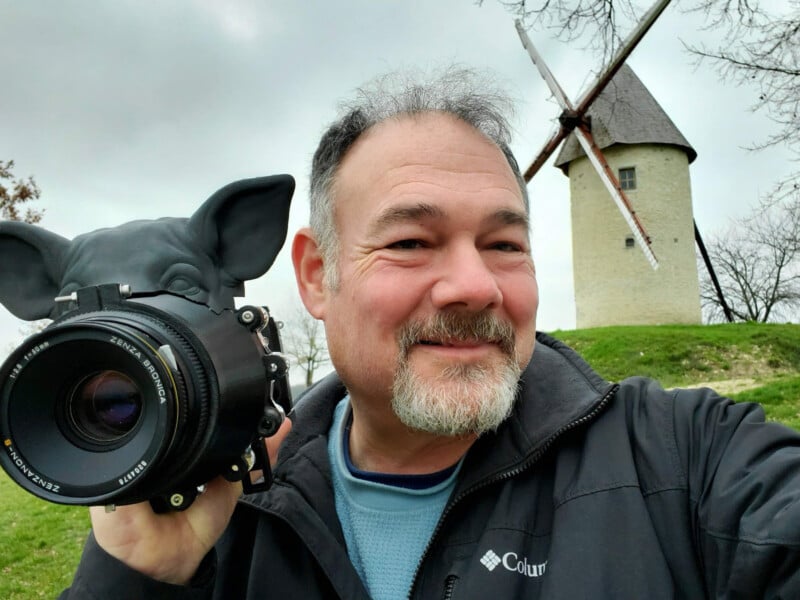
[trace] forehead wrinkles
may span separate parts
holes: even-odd
[[[455,194],[465,197],[479,196],[507,200],[523,204],[514,181],[488,171],[471,170],[462,172],[429,169],[415,172],[406,171],[400,174],[399,170],[388,171],[379,179],[375,179],[372,193],[382,198],[405,198],[409,200],[441,197],[448,198]]]
[[[482,141],[475,143],[470,139],[459,146],[450,146],[448,141],[436,148],[422,147],[413,143],[406,147],[398,147],[391,151],[387,151],[379,160],[384,163],[376,174],[378,178],[383,179],[390,187],[407,182],[420,182],[472,189],[475,182],[492,182],[494,186],[513,189],[512,184],[516,185],[516,180],[501,151],[496,147]]]
[[[460,172],[441,169],[437,166],[424,165],[407,165],[388,169],[370,190],[372,196],[370,200],[376,205],[385,204],[380,208],[373,227],[377,229],[402,222],[442,220],[448,217],[448,210],[458,209],[451,205],[453,197],[476,197],[499,201],[499,207],[481,220],[488,224],[528,226],[528,218],[514,180],[494,171],[464,170]],[[439,206],[438,198],[444,199],[449,208]]]

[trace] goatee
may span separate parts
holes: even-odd
[[[451,436],[479,435],[496,429],[510,415],[516,396],[521,370],[516,356],[514,331],[511,325],[490,312],[473,313],[445,312],[425,321],[410,322],[398,333],[399,356],[393,384],[392,408],[400,421],[410,428],[438,435]],[[414,345],[432,341],[440,343],[471,342],[495,343],[501,351],[500,358],[473,364],[455,364],[446,366],[433,378],[420,376],[409,364],[409,351]]]

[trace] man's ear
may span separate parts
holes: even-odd
[[[295,234],[292,246],[292,258],[298,290],[303,303],[310,314],[317,319],[324,319],[327,295],[327,290],[324,283],[324,265],[323,258],[315,238],[310,228],[303,228]]]

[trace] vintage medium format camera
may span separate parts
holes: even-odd
[[[254,468],[269,472],[262,438],[273,435],[291,407],[286,364],[281,356],[278,328],[266,309],[252,306],[215,313],[206,306],[169,294],[126,297],[127,287],[109,284],[81,289],[64,300],[75,307],[16,349],[0,369],[0,431],[6,452],[0,454],[0,463],[17,483],[40,498],[66,504],[127,504],[150,499],[159,510],[186,508],[194,499],[200,486],[219,474],[250,485],[249,472]]]
[[[291,408],[290,387],[277,324],[264,306],[234,307],[233,296],[243,292],[242,282],[267,271],[285,238],[293,180],[284,175],[231,183],[209,199],[192,218],[134,222],[109,230],[99,230],[69,241],[32,225],[0,223],[0,300],[16,314],[28,319],[50,316],[55,321],[15,349],[0,368],[0,465],[16,483],[40,498],[57,503],[88,505],[121,505],[149,500],[157,512],[187,509],[207,482],[220,475],[242,481],[246,492],[267,488],[272,479],[263,438],[274,434]],[[103,281],[115,270],[130,276],[134,284]],[[35,307],[42,294],[61,292],[47,304],[47,315]],[[71,292],[65,279],[91,282]],[[32,284],[21,279],[14,266],[32,273]],[[35,264],[51,273],[37,282]],[[139,260],[125,260],[140,251]],[[31,259],[30,245],[38,248]]]

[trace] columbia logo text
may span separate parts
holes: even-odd
[[[529,563],[527,557],[521,557],[515,552],[507,552],[501,556],[492,550],[489,550],[481,557],[480,562],[487,570],[491,572],[501,565],[508,571],[517,573],[532,578],[540,577],[544,575],[546,568],[547,562],[539,563]]]

